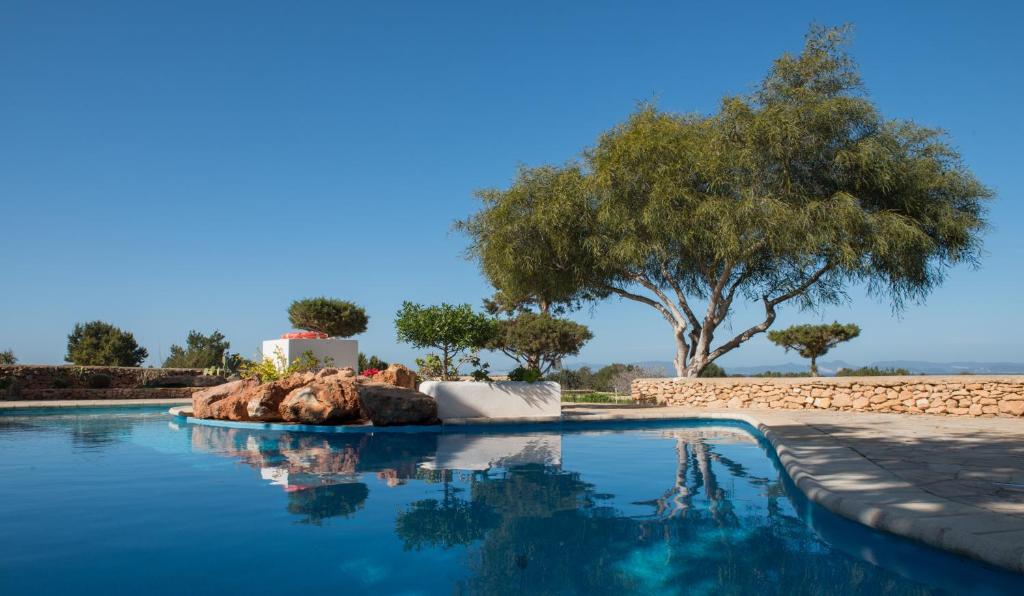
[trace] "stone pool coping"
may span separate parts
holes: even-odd
[[[560,422],[565,425],[585,422],[701,419],[741,421],[751,425],[767,438],[794,484],[812,501],[837,514],[870,527],[989,563],[1019,573],[1024,573],[1024,489],[1018,494],[999,485],[1024,487],[1024,421],[856,413],[755,410],[717,410],[676,407],[647,408],[577,404],[564,407]],[[447,426],[492,424],[509,426],[558,424],[559,420],[492,420],[466,419]],[[214,421],[221,426],[301,431],[319,428],[294,425]],[[393,430],[424,431],[425,427],[376,428],[372,427],[350,427],[332,432],[360,432]],[[174,414],[187,415],[189,406],[171,408]],[[45,402],[31,407],[53,407],[53,403]],[[113,404],[105,400],[89,407]]]

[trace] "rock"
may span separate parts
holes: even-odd
[[[196,417],[230,420],[275,422],[280,421],[303,424],[335,424],[371,422],[376,425],[432,424],[437,422],[437,407],[434,399],[413,389],[356,376],[351,369],[325,369],[315,373],[296,374],[271,383],[259,384],[253,381],[238,381],[217,386],[196,393],[192,402]],[[389,368],[389,378],[397,382],[409,383],[415,378],[407,368],[397,365]]]
[[[405,425],[421,425],[437,423],[437,403],[433,398],[414,390],[376,382],[366,382],[357,386],[361,412],[369,421],[378,426]]]
[[[285,421],[306,424],[324,424],[330,420],[334,412],[334,406],[318,398],[316,391],[311,387],[302,387],[288,394],[280,406],[280,413]]]
[[[233,394],[242,390],[247,381],[238,380],[193,393],[192,398],[194,416],[198,418],[212,418],[211,409],[214,404],[223,400]]]
[[[396,386],[415,390],[417,386],[416,381],[416,374],[404,365],[398,364],[392,364],[372,378],[376,382],[384,383]]]

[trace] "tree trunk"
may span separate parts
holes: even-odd
[[[685,340],[685,333],[686,329],[683,327],[675,327],[675,334],[676,352],[673,363],[677,377],[689,376],[687,368],[687,360],[689,347]]]
[[[818,370],[816,362],[816,356],[812,356],[811,359],[811,376],[813,377],[817,377],[818,375]]]

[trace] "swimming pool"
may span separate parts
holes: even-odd
[[[626,423],[434,432],[327,434],[199,426],[168,416],[163,408],[9,411],[0,416],[0,593],[257,593],[310,590],[348,593],[625,594],[839,594],[1024,593],[1024,578],[864,528],[811,504],[787,480],[767,443],[746,424],[715,421]]]

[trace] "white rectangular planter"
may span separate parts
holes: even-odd
[[[435,398],[438,405],[438,416],[443,421],[478,418],[506,419],[555,418],[561,415],[561,386],[555,382],[519,382],[425,381],[419,385],[419,391]]]
[[[313,356],[322,362],[328,359],[332,360],[329,365],[337,368],[348,367],[358,372],[358,340],[328,338],[330,339],[287,339],[265,340],[262,344],[262,354],[264,358],[270,358],[276,361],[276,355],[275,351],[279,349],[286,361],[290,363],[299,358],[307,351],[312,352]]]

